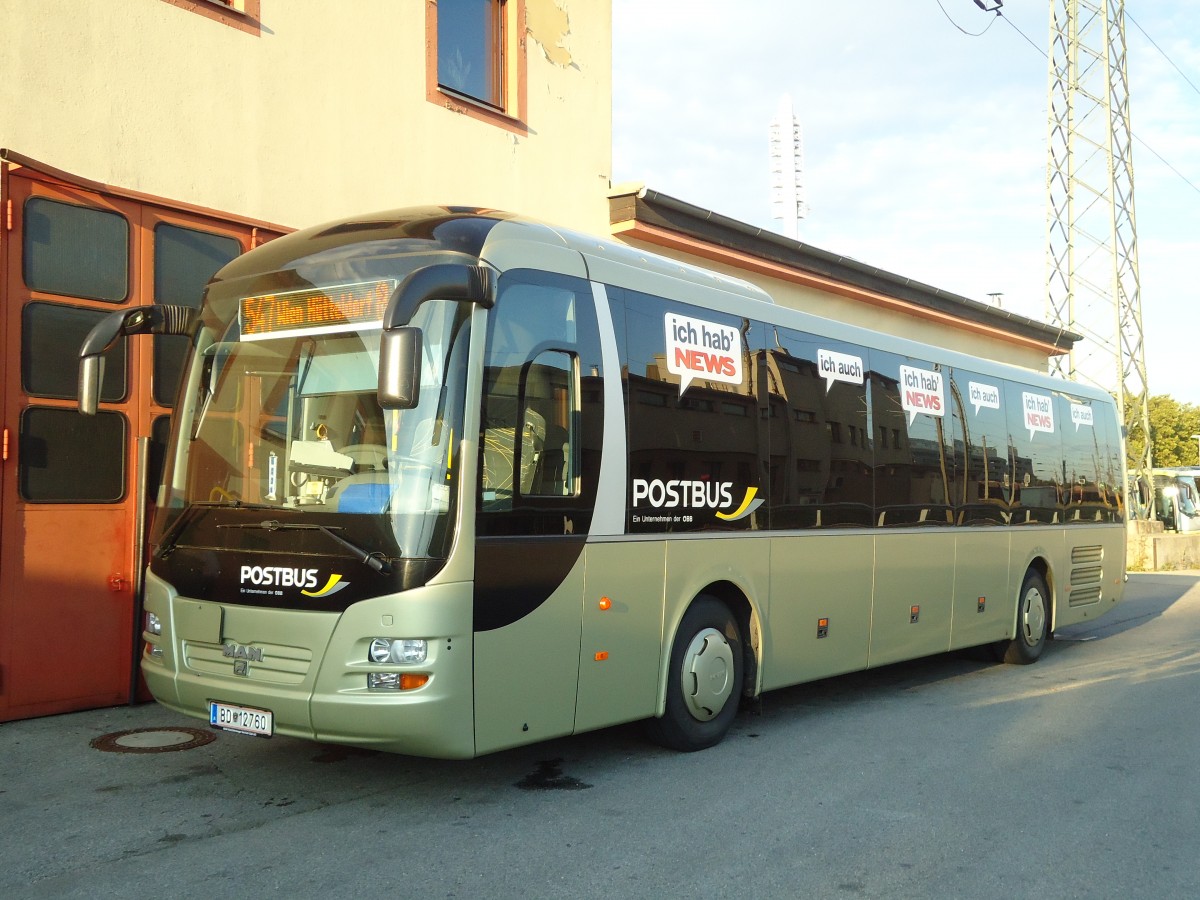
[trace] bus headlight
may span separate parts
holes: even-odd
[[[155,613],[151,612],[146,612],[145,617],[145,631],[152,635],[162,635],[162,630],[161,621]]]
[[[368,653],[368,657],[371,662],[379,664],[417,664],[425,662],[427,658],[428,642],[423,639],[398,639],[376,638],[371,641]]]

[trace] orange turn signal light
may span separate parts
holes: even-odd
[[[599,602],[599,606],[600,610],[605,611],[609,610],[612,606],[612,600],[606,596],[601,598]]]
[[[423,686],[428,683],[430,676],[426,673],[402,673],[400,676],[400,690],[412,690]]]

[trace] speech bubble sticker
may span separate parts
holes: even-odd
[[[827,395],[834,382],[839,381],[852,384],[864,384],[864,365],[861,357],[823,349],[818,349],[818,368],[821,375],[826,381],[826,389]]]
[[[1026,392],[1022,392],[1022,403],[1024,414],[1025,426],[1029,432],[1029,439],[1032,443],[1036,432],[1054,433],[1053,403],[1050,396]]]
[[[741,333],[736,327],[669,313],[664,318],[667,371],[680,377],[679,396],[683,394],[695,379],[732,384],[742,384],[742,344]]]
[[[912,425],[918,414],[926,414],[938,417],[944,417],[945,411],[944,388],[942,373],[915,367],[900,366],[900,388],[902,408],[909,414],[908,425]]]
[[[1081,426],[1090,427],[1094,427],[1093,411],[1091,407],[1079,404],[1071,403],[1071,417],[1077,433]]]
[[[969,393],[969,401],[974,408],[974,413],[977,417],[981,408],[1000,410],[1000,393],[998,387],[990,384],[971,381],[968,383]]]

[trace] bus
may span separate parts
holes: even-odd
[[[1165,467],[1152,469],[1154,484],[1154,504],[1158,519],[1163,522],[1166,529],[1182,534],[1200,532],[1200,492],[1197,488],[1197,476],[1200,472],[1200,467]]]
[[[1102,391],[784,308],[750,283],[498,211],[443,207],[367,215],[285,235],[232,261],[212,278],[199,310],[161,305],[117,312],[95,326],[80,350],[79,407],[86,415],[98,409],[105,351],[140,333],[187,335],[190,341],[149,542],[141,668],[153,697],[169,708],[251,736],[284,735],[421,756],[462,758],[643,719],[653,741],[686,752],[713,746],[727,734],[742,702],[778,688],[961,648],[988,647],[1009,663],[1035,662],[1054,629],[1101,615],[1121,600],[1125,578],[1123,445],[1112,398]]]

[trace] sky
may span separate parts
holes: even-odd
[[[800,241],[977,300],[998,292],[1003,309],[1046,321],[1047,101],[1050,0],[1004,0],[1002,17],[983,12],[972,0],[860,0],[854,3],[808,0],[613,0],[613,183],[634,182],[752,225],[784,231],[771,217],[767,129],[786,93],[803,128],[807,216],[800,224]],[[1194,260],[1200,259],[1200,20],[1193,0],[1127,0],[1125,7],[1140,289],[1149,391],[1200,405],[1200,308],[1193,285]]]

